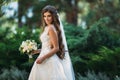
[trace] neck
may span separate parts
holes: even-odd
[[[54,24],[47,24],[47,26],[52,26]]]

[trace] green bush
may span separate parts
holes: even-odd
[[[85,76],[80,75],[79,73],[78,78],[77,80],[110,80],[110,78],[105,74],[100,72],[97,74],[93,71],[88,71],[85,75]]]
[[[110,18],[104,17],[106,18],[101,18],[100,20],[95,22],[90,28],[85,30],[80,27],[76,27],[71,25],[65,25],[65,32],[67,36],[67,40],[69,49],[70,55],[71,56],[74,68],[76,74],[79,73],[83,75],[88,69],[93,70],[96,72],[105,72],[111,78],[112,78],[116,75],[120,75],[120,69],[119,65],[120,57],[119,53],[120,41],[120,34],[118,33],[116,33],[111,29],[107,27],[108,22],[106,21]]]
[[[10,68],[10,66],[16,66],[20,68],[21,69],[25,69],[29,71],[31,69],[30,66],[31,64],[32,66],[31,62],[29,65],[28,61],[28,57],[29,56],[20,54],[19,49],[20,45],[22,42],[23,41],[27,39],[33,39],[39,44],[40,44],[39,39],[40,29],[38,30],[37,28],[33,34],[32,30],[26,27],[23,28],[17,28],[16,31],[18,33],[15,33],[8,28],[6,30],[2,31],[2,34],[0,34],[1,39],[0,42],[1,40],[0,45],[1,52],[0,61],[0,68]],[[4,37],[3,35],[4,33]]]
[[[73,64],[74,69],[76,74],[79,73],[83,75],[88,69],[93,70],[96,72],[105,72],[108,76],[112,76],[112,77],[116,75],[120,76],[120,66],[119,68],[120,62],[120,54],[119,56],[120,50],[119,51],[120,43],[120,34],[112,32],[112,30],[108,29],[106,26],[107,22],[104,22],[108,19],[106,18],[102,18],[104,19],[101,19],[95,23],[88,29],[83,29],[80,27],[79,26],[77,27],[73,25],[71,25],[65,24],[65,31],[67,39],[68,45],[69,50],[70,54]],[[18,28],[16,29],[17,33],[12,32],[10,29],[6,29],[5,31],[0,32],[0,36],[1,40],[0,45],[1,52],[0,61],[0,68],[10,68],[10,66],[16,66],[21,70],[25,69],[28,73],[29,72],[33,63],[29,63],[28,61],[28,57],[29,56],[20,54],[19,50],[18,50],[20,45],[22,42],[23,41],[27,39],[33,39],[42,46],[41,45],[39,39],[40,29],[35,29],[35,30],[34,34],[32,31],[33,30],[26,27],[22,28]],[[38,56],[37,55],[33,55],[34,59]]]
[[[27,80],[28,73],[24,70],[22,70],[22,71],[15,67],[11,67],[11,69],[2,69],[2,73],[0,75],[0,80]]]
[[[85,53],[81,55],[85,57],[86,58],[81,58],[77,57],[77,60],[72,57],[72,59],[74,63],[73,63],[75,70],[76,73],[80,73],[80,74],[84,75],[84,71],[85,73],[88,69],[93,70],[97,73],[98,72],[103,72],[107,74],[112,80],[115,75],[120,75],[120,66],[119,68],[120,62],[120,53],[119,55],[120,51],[120,47],[113,49],[113,50],[103,46],[104,47],[102,47],[97,51],[99,52],[86,54]]]
[[[100,72],[96,73],[94,71],[90,71],[90,70],[86,72],[85,75],[78,74],[76,78],[76,80],[120,80],[120,77],[116,75],[113,79],[110,79],[109,76],[104,73]]]
[[[65,26],[65,30],[67,37],[68,46],[69,48],[71,53],[74,53],[75,51],[75,54],[82,52],[93,52],[97,51],[100,46],[105,46],[110,48],[119,47],[120,45],[120,35],[119,33],[115,33],[115,32],[111,30],[113,29],[108,28],[107,25],[108,21],[107,23],[108,18],[106,16],[105,18],[101,18],[98,22],[97,20],[93,25],[91,25],[89,29],[85,30],[80,27],[77,27],[69,25],[65,25],[66,27]]]
[[[120,77],[116,76],[115,79],[116,80],[120,80]]]

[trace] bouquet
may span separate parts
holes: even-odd
[[[30,58],[32,58],[32,52],[33,50],[37,50],[37,43],[33,40],[25,40],[27,41],[23,41],[19,48],[19,51],[24,54],[26,53],[29,57]]]

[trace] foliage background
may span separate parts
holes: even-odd
[[[64,0],[66,1],[60,0],[34,0],[36,1],[31,0],[27,1],[28,0],[22,1],[24,0],[0,0],[0,9],[1,7],[0,16],[0,54],[1,52],[0,59],[0,80],[27,80],[30,71],[33,64],[33,62],[29,63],[28,60],[28,56],[26,55],[20,54],[19,49],[21,42],[27,39],[33,39],[39,44],[39,48],[41,47],[41,43],[39,39],[39,36],[41,31],[40,27],[41,21],[40,16],[41,18],[41,9],[46,5],[51,4],[49,5],[54,5],[58,10],[60,14],[60,16],[63,22],[66,36],[69,49],[70,55],[75,73],[76,77],[76,80],[120,80],[119,75],[120,77],[120,31],[119,33],[120,27],[120,1],[118,0]],[[11,7],[8,5],[14,2],[17,2],[18,6],[16,11],[13,7]],[[13,11],[13,15],[7,16],[7,10]],[[30,12],[28,11],[32,11],[33,16],[27,16]],[[38,55],[34,55],[33,61],[37,58]]]

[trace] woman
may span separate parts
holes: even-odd
[[[64,33],[63,30],[63,26],[61,24],[56,8],[52,6],[48,5],[49,6],[44,7],[42,11],[42,17],[43,27],[43,31],[40,37],[42,43],[42,47],[41,51],[39,50],[38,50],[33,53],[40,53],[38,57],[34,63],[34,64],[30,73],[29,78],[28,80],[75,80],[74,75],[74,74],[71,63],[69,55],[67,50],[67,46]]]

